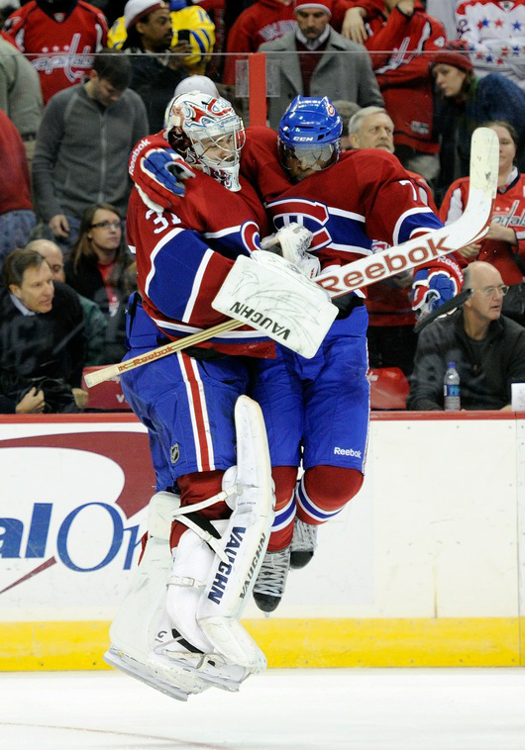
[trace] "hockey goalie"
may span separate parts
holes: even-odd
[[[179,496],[169,492],[158,492],[149,503],[148,538],[143,556],[127,595],[110,630],[112,644],[104,657],[106,662],[168,695],[181,700],[212,687],[235,691],[249,675],[262,671],[266,665],[265,656],[239,621],[252,589],[265,553],[274,516],[274,503],[268,446],[263,418],[258,404],[242,395],[234,406],[238,462],[224,474],[222,492],[202,503],[181,508]],[[230,519],[207,522],[197,511],[224,500],[232,511]],[[173,553],[169,547],[173,521],[185,528]]]

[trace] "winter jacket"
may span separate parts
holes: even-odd
[[[317,97],[327,96],[333,100],[345,100],[358,103],[361,107],[372,106],[385,106],[371,65],[369,54],[362,46],[346,39],[332,29],[326,47],[313,73],[310,83],[310,96]],[[290,32],[280,39],[261,45],[260,51],[268,53],[268,61],[279,61],[280,89],[280,96],[270,98],[268,116],[270,127],[277,129],[282,115],[292,100],[298,95],[304,95],[299,56],[296,46],[295,32]]]

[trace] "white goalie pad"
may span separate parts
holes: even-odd
[[[171,572],[172,562],[169,539],[173,515],[180,504],[180,498],[172,493],[162,492],[153,496],[148,507],[148,530],[149,536],[141,562],[136,571],[126,595],[110,628],[111,645],[103,659],[110,665],[164,693],[179,700],[186,700],[188,695],[199,693],[210,687],[209,683],[188,675],[182,670],[167,671],[158,668],[150,659],[153,646],[158,639],[159,624],[165,607],[167,583]]]
[[[257,251],[251,258],[239,256],[212,303],[213,309],[265,333],[274,340],[307,358],[313,358],[338,313],[337,308],[331,304],[330,296],[316,284],[309,280],[292,264],[272,253]]]
[[[227,661],[243,666],[251,672],[262,671],[266,666],[266,660],[262,652],[239,621],[256,579],[267,547],[274,516],[274,495],[269,452],[264,421],[260,407],[252,400],[242,395],[236,402],[235,417],[237,444],[237,482],[238,492],[235,508],[221,541],[228,563],[216,555],[209,575],[207,587],[200,599],[197,611],[197,622],[216,649]]]

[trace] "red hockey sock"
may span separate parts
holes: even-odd
[[[272,469],[272,476],[275,482],[276,502],[276,517],[274,523],[274,529],[271,534],[268,547],[268,551],[275,551],[284,549],[290,545],[293,532],[293,523],[295,515],[295,502],[294,495],[298,472],[298,468],[294,466],[277,466]]]
[[[222,491],[222,478],[225,471],[219,470],[205,472],[196,472],[180,476],[177,480],[181,495],[181,508],[206,500]],[[199,515],[210,521],[228,518],[232,512],[225,502],[221,501],[214,504],[203,510],[199,511]],[[182,535],[188,528],[183,524],[175,521],[172,526],[170,541],[171,548],[176,547]]]
[[[310,468],[306,471],[302,481],[303,486],[298,488],[298,494],[297,517],[306,523],[319,524],[329,520],[325,515],[337,512],[345,506],[359,491],[364,481],[364,476],[359,470],[325,465],[321,465]]]

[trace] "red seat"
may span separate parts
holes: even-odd
[[[371,386],[371,408],[374,410],[402,410],[406,409],[406,403],[410,388],[408,381],[402,370],[396,367],[383,368],[369,369],[368,376]]]
[[[130,407],[126,400],[121,387],[119,376],[112,378],[89,389],[86,386],[84,376],[88,373],[95,372],[103,367],[87,367],[83,369],[82,388],[88,392],[89,396],[87,407],[89,409],[98,409],[106,411],[119,411],[123,410],[130,411]]]

